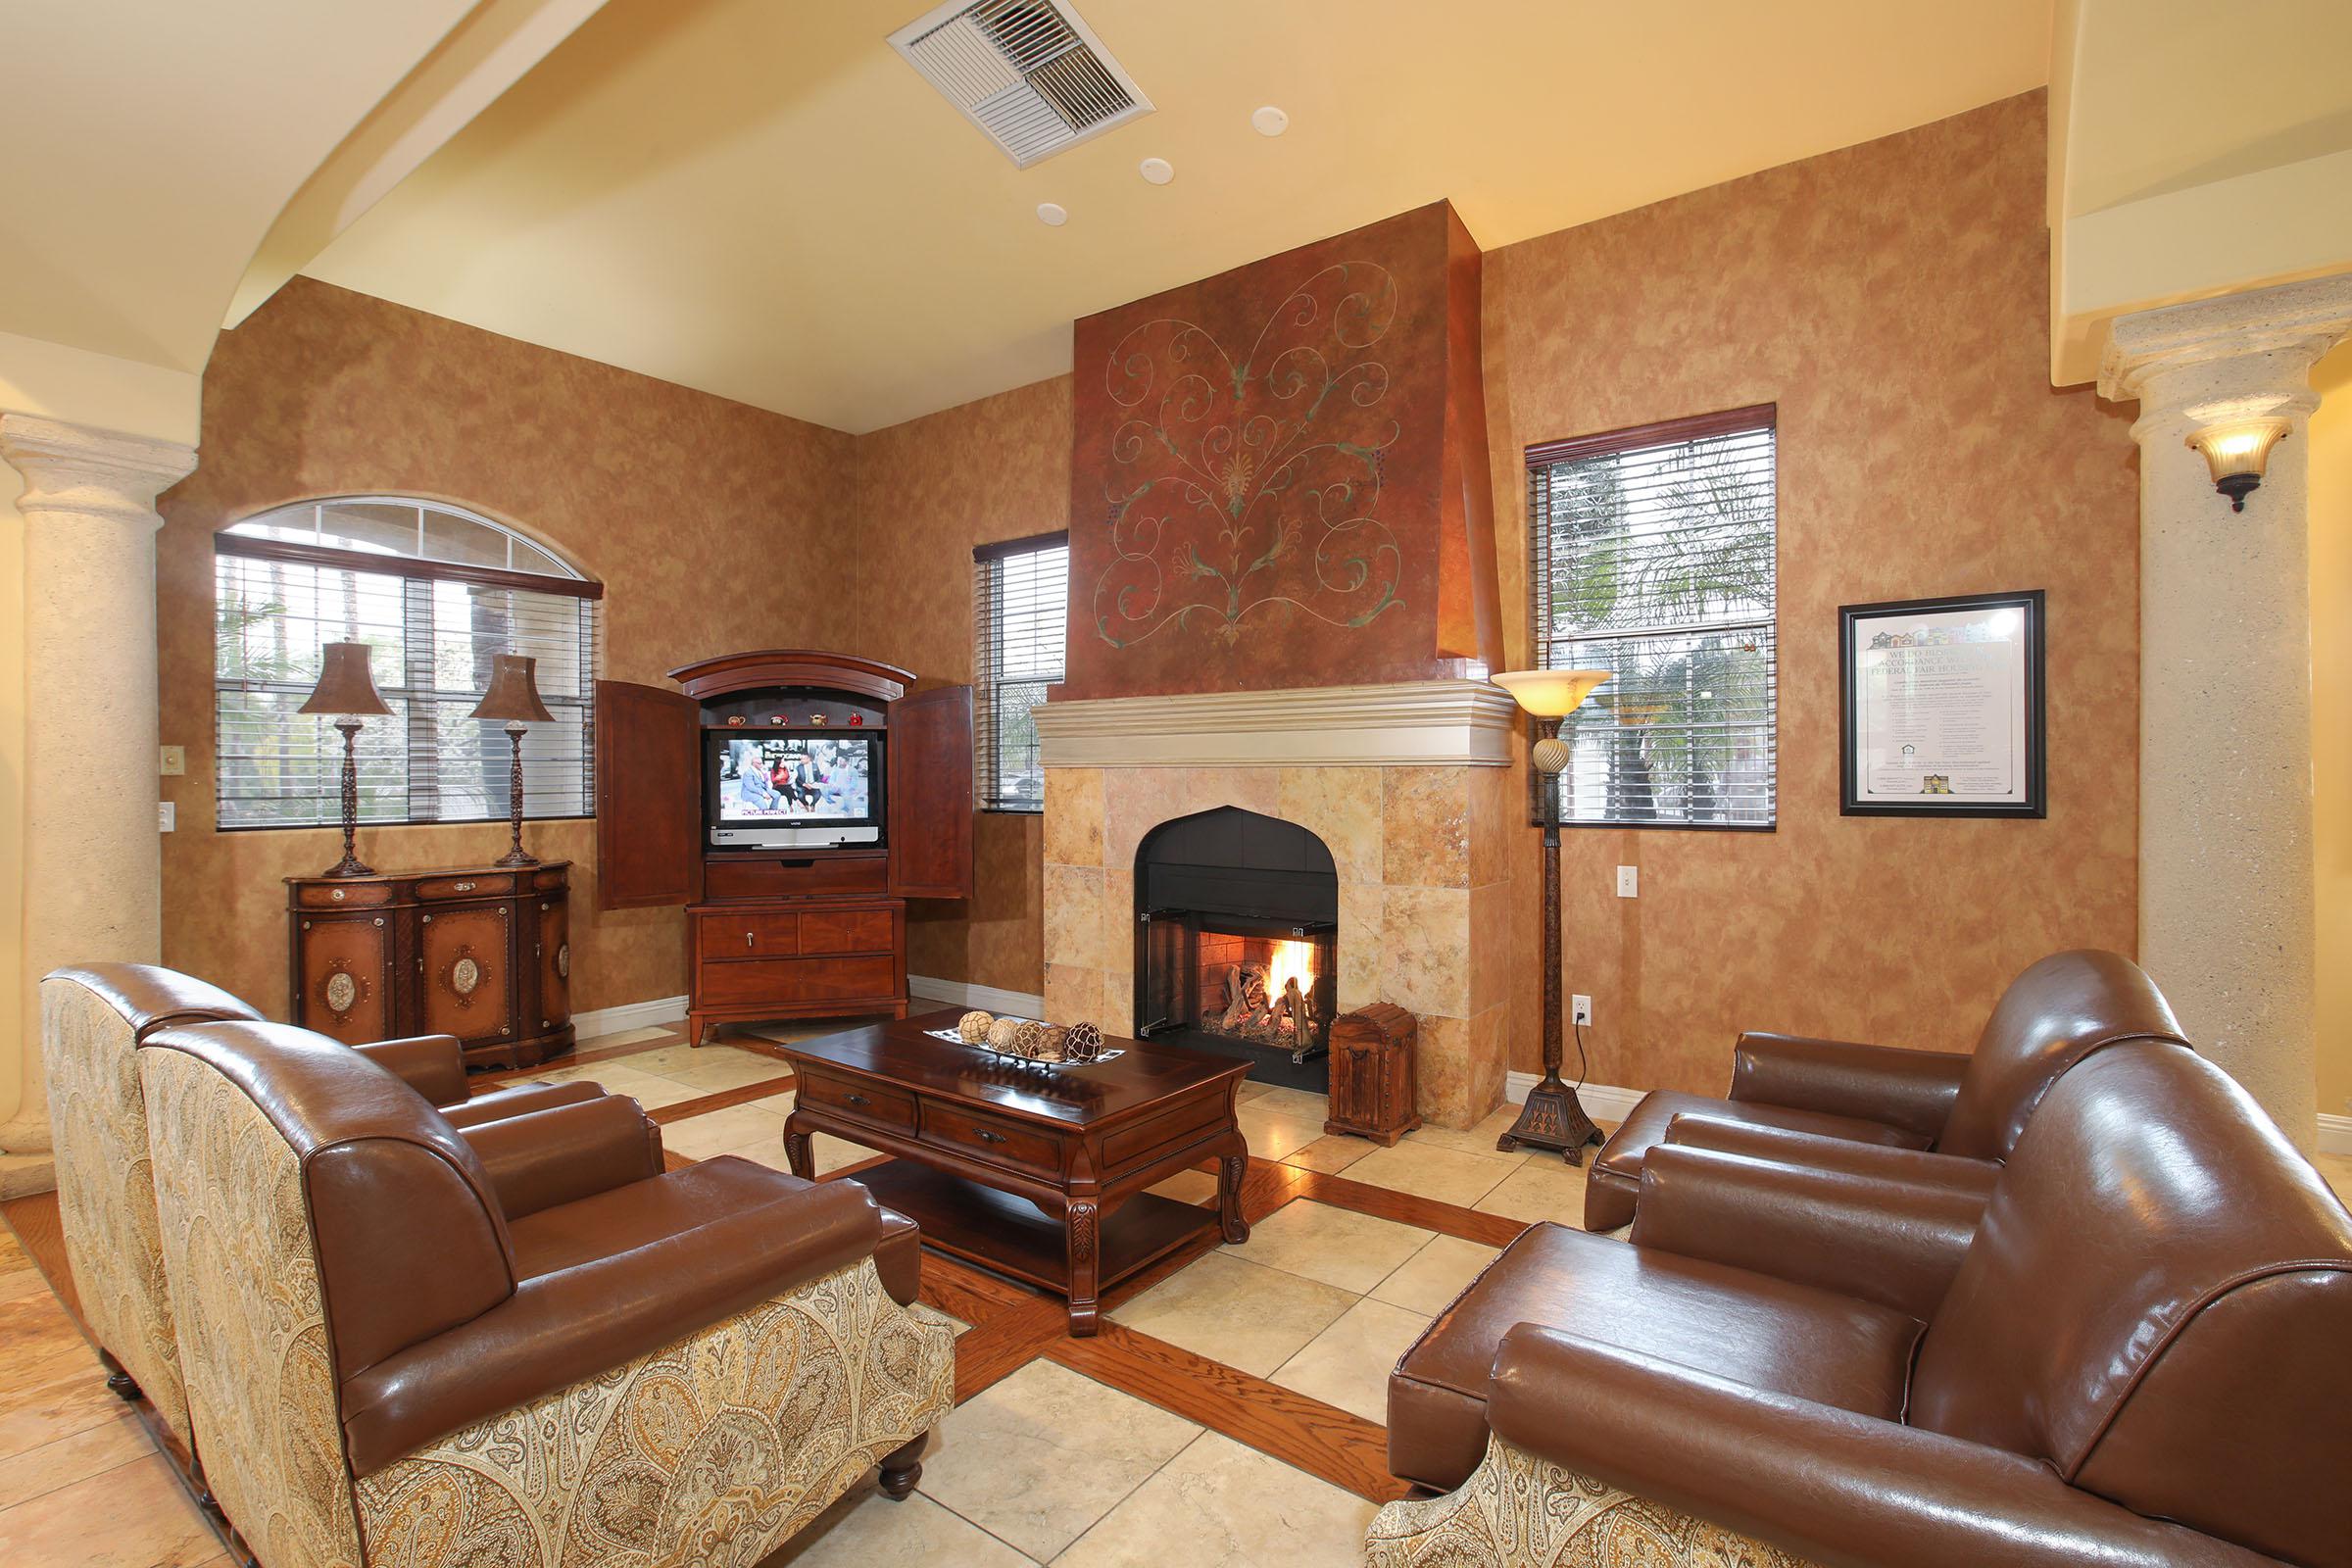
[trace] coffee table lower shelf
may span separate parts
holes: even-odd
[[[856,1171],[854,1179],[866,1187],[877,1201],[917,1223],[924,1245],[1072,1298],[1072,1332],[1081,1335],[1093,1333],[1096,1298],[1118,1283],[1206,1233],[1213,1236],[1219,1229],[1218,1211],[1147,1193],[1135,1194],[1099,1221],[1094,1276],[1073,1293],[1071,1247],[1067,1224],[1027,1200],[905,1158]]]

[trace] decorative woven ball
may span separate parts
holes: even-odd
[[[1033,1060],[1040,1059],[1049,1036],[1048,1027],[1041,1022],[1031,1022],[1021,1023],[1014,1034],[1011,1047],[1012,1053],[1024,1058]]]
[[[1104,1049],[1102,1031],[1096,1023],[1082,1022],[1069,1027],[1066,1032],[1063,1045],[1066,1059],[1073,1061],[1092,1061],[1099,1058]]]
[[[986,1034],[986,1042],[989,1047],[1001,1052],[1009,1052],[1021,1024],[1019,1020],[1008,1018],[999,1018],[992,1023]]]
[[[1034,1059],[1049,1063],[1058,1063],[1066,1060],[1066,1030],[1058,1026],[1045,1024],[1039,1026],[1043,1031]]]
[[[962,1015],[957,1024],[956,1031],[960,1040],[968,1044],[979,1045],[986,1042],[995,1019],[989,1012],[973,1010]]]

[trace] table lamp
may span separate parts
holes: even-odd
[[[521,839],[523,805],[523,777],[519,749],[527,723],[553,721],[535,687],[535,659],[513,654],[494,655],[491,681],[470,717],[503,722],[511,743],[511,783],[510,796],[512,838],[510,851],[493,864],[503,867],[530,866],[541,863],[523,850]]]
[[[1562,1028],[1560,845],[1556,778],[1570,760],[1570,747],[1557,737],[1563,719],[1611,675],[1605,670],[1544,669],[1499,673],[1491,677],[1538,721],[1540,735],[1531,758],[1543,780],[1543,1079],[1530,1091],[1517,1122],[1497,1142],[1498,1151],[1509,1152],[1522,1146],[1557,1150],[1571,1165],[1582,1165],[1584,1147],[1603,1141],[1599,1132],[1582,1106],[1575,1092],[1560,1076],[1564,1052]]]
[[[358,806],[358,788],[355,744],[364,716],[389,716],[391,711],[374,688],[369,667],[371,646],[362,642],[333,642],[324,646],[321,673],[311,696],[297,711],[306,714],[336,714],[334,726],[343,736],[341,795],[343,853],[341,860],[321,875],[334,878],[368,876],[373,870],[356,858],[355,841]]]

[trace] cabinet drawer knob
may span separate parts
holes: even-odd
[[[860,1094],[851,1093],[844,1096],[844,1103],[856,1106],[865,1106],[871,1103],[868,1098]]]
[[[454,884],[454,890],[461,893],[475,891],[476,884],[471,881],[461,880]]]
[[[985,1129],[976,1129],[976,1135],[981,1142],[992,1145],[1004,1143],[1005,1139],[1004,1135]]]

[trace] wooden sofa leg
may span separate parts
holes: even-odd
[[[107,1374],[105,1384],[108,1390],[125,1402],[136,1403],[144,1395],[137,1383],[111,1353],[101,1350],[99,1354],[102,1366]]]
[[[903,1500],[913,1492],[920,1479],[922,1468],[920,1460],[927,1446],[930,1434],[926,1432],[881,1459],[879,1481],[882,1492],[893,1500]]]

